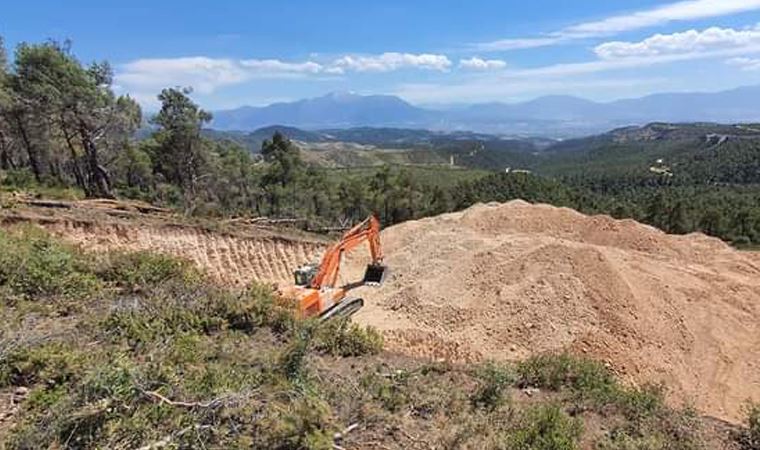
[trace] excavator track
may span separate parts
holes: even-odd
[[[356,313],[360,309],[364,306],[364,300],[361,298],[356,297],[352,298],[347,298],[334,305],[319,316],[321,322],[336,318],[349,317]]]

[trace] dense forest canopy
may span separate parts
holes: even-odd
[[[262,142],[260,152],[252,152],[237,142],[203,129],[213,117],[192,101],[190,88],[168,87],[157,94],[161,109],[149,119],[150,129],[140,128],[145,119],[138,104],[130,96],[117,94],[112,86],[113,72],[107,61],[83,65],[72,52],[70,43],[49,42],[19,45],[10,59],[0,44],[0,183],[7,189],[45,189],[90,197],[119,197],[143,200],[175,208],[187,214],[221,216],[248,215],[303,219],[312,228],[342,226],[375,211],[386,225],[464,208],[477,202],[504,201],[517,198],[575,208],[586,213],[607,213],[619,218],[630,217],[674,233],[700,231],[741,244],[760,243],[760,135],[750,127],[729,129],[725,126],[689,125],[675,127],[663,124],[620,130],[596,137],[563,142],[537,152],[527,141],[496,139],[465,134],[432,137],[424,147],[409,147],[406,164],[332,170],[305,161],[297,144],[278,131]],[[345,130],[381,142],[383,132],[396,139],[399,130]],[[651,170],[655,160],[665,158],[661,168]],[[440,165],[451,158],[457,164],[455,168]],[[509,166],[532,170],[506,173]]]

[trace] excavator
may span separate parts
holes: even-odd
[[[341,239],[330,247],[325,253],[318,264],[312,263],[303,265],[294,271],[295,285],[279,289],[283,298],[294,299],[297,303],[298,314],[302,317],[317,317],[321,320],[352,315],[364,305],[363,298],[347,297],[349,290],[357,285],[336,287],[340,270],[340,266],[345,253],[349,252],[364,242],[368,243],[371,261],[366,268],[363,279],[359,285],[380,286],[388,273],[387,266],[383,265],[383,255],[380,243],[380,222],[374,214],[344,233]]]

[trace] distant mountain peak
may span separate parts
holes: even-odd
[[[320,98],[332,99],[336,100],[355,99],[361,97],[360,95],[353,91],[333,91]]]
[[[520,103],[485,103],[447,110],[427,109],[415,106],[396,96],[390,95],[363,95],[348,91],[337,91],[318,97],[292,102],[284,102],[262,107],[245,107],[232,110],[215,112],[212,127],[217,129],[249,131],[275,124],[310,129],[369,127],[415,128],[437,130],[468,130],[488,133],[541,135],[547,137],[569,137],[593,134],[629,125],[639,125],[651,122],[713,122],[728,123],[760,121],[760,86],[749,86],[716,93],[661,93],[640,98],[601,103],[569,95],[551,95]]]

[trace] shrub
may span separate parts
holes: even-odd
[[[522,416],[516,429],[508,433],[506,437],[506,448],[513,450],[572,450],[578,448],[578,442],[584,428],[580,419],[570,417],[556,405],[543,405],[531,408]]]
[[[20,348],[10,354],[0,362],[0,386],[30,386],[39,382],[44,382],[51,386],[64,383],[74,377],[85,358],[85,355],[76,351],[69,346],[59,342],[53,342],[44,345],[32,347]]]
[[[732,244],[736,246],[748,246],[752,244],[752,240],[749,236],[741,235],[743,236],[739,236],[735,237],[732,241]]]
[[[368,373],[360,379],[360,386],[375,400],[380,402],[385,409],[391,412],[396,412],[409,402],[409,396],[406,390],[408,385],[409,373],[404,371],[397,371],[389,374],[384,374],[373,372]]]
[[[37,183],[33,174],[30,170],[25,168],[26,169],[8,170],[0,172],[0,185],[15,188],[29,188],[35,186]]]
[[[158,340],[164,340],[176,335],[191,333],[200,333],[207,329],[221,328],[220,320],[216,317],[199,314],[197,306],[190,303],[196,299],[188,299],[187,302],[157,293],[147,299],[135,300],[133,304],[126,306],[120,306],[109,313],[97,326],[103,331],[104,337],[113,342],[125,341],[134,348],[141,348]],[[205,296],[201,291],[198,296]]]
[[[612,432],[596,445],[599,450],[663,450],[667,448],[663,436],[659,434],[653,433],[644,435],[637,433],[633,433],[628,430],[622,429],[617,429]]]
[[[250,332],[261,327],[267,327],[276,333],[283,333],[293,330],[296,326],[296,317],[294,305],[284,303],[275,298],[271,289],[265,286],[254,284],[247,289],[241,296],[226,295],[214,302],[212,306],[216,315],[223,318],[231,328],[246,332]]]
[[[289,381],[303,381],[307,373],[306,364],[306,358],[309,352],[313,336],[313,326],[305,326],[296,332],[294,337],[279,357],[279,369]]]
[[[310,395],[303,395],[288,404],[274,404],[267,409],[254,434],[253,448],[266,448],[276,450],[326,450],[334,448],[332,436],[329,427],[331,420],[329,406],[320,399]]]
[[[471,403],[477,407],[484,407],[490,410],[494,410],[503,404],[504,400],[504,390],[510,386],[515,380],[514,372],[509,368],[504,366],[500,366],[492,362],[488,362],[477,370],[476,375],[482,382],[476,392],[471,396]]]
[[[0,230],[0,287],[5,286],[13,295],[33,299],[60,297],[72,299],[92,296],[101,285],[91,271],[82,255],[72,248],[54,241],[43,231],[29,227],[21,229],[13,234]]]
[[[630,420],[640,420],[654,415],[663,408],[664,402],[664,386],[656,384],[647,384],[639,388],[620,389],[615,398],[615,402],[621,410],[622,413]]]
[[[520,386],[530,386],[555,390],[566,388],[584,392],[608,390],[617,384],[611,372],[599,363],[594,361],[575,357],[568,354],[550,355],[534,356],[520,363],[517,368]]]
[[[209,284],[199,283],[192,285],[180,283],[168,283],[153,288],[148,295],[130,299],[115,307],[98,326],[104,330],[110,339],[125,339],[135,346],[143,345],[156,340],[182,334],[212,334],[228,329],[238,330],[250,334],[261,328],[268,327],[274,331],[283,333],[296,328],[296,320],[292,310],[278,304],[269,290],[259,287],[253,287],[241,294],[225,291]]]
[[[750,404],[747,409],[747,429],[739,435],[739,440],[740,444],[743,450],[756,450],[760,449],[760,403],[755,404]]]
[[[318,328],[316,338],[316,349],[321,352],[336,356],[348,357],[379,353],[382,349],[383,343],[383,338],[374,328],[368,327],[363,327],[353,323],[347,318],[329,320]]]
[[[104,280],[111,281],[133,292],[141,291],[146,288],[160,285],[171,281],[191,285],[200,280],[200,275],[189,261],[165,255],[157,254],[144,251],[128,253],[114,253],[109,256],[105,267],[101,268],[99,274]]]

